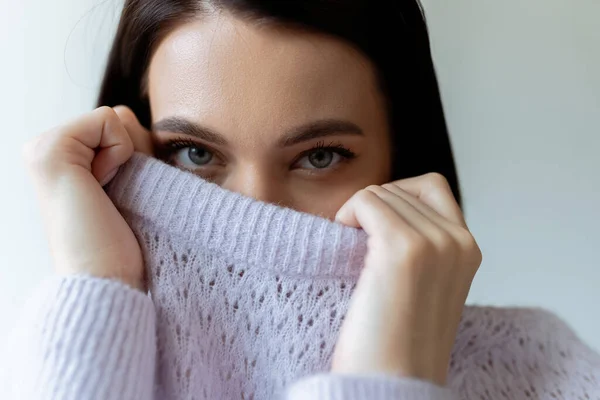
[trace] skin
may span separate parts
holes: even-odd
[[[64,126],[46,132],[25,146],[24,155],[37,191],[57,272],[64,275],[83,274],[118,280],[136,289],[145,290],[143,258],[134,234],[101,188],[136,151],[159,156],[182,168],[190,168],[185,158],[190,149],[167,153],[165,143],[172,138],[192,138],[180,128],[198,124],[218,135],[218,145],[193,137],[192,146],[205,145],[220,155],[219,163],[192,170],[226,188],[262,200],[329,217],[345,225],[364,229],[368,236],[368,254],[336,344],[330,371],[345,374],[382,374],[423,379],[443,386],[446,381],[450,355],[465,301],[482,256],[445,179],[437,173],[386,183],[390,160],[386,155],[389,146],[382,100],[377,91],[372,66],[348,46],[324,36],[256,27],[222,15],[220,21],[207,19],[178,27],[161,42],[150,64],[148,89],[156,131],[147,131],[128,107],[101,107]],[[306,163],[297,161],[319,141],[335,141],[356,152],[359,157],[323,172],[306,169]],[[312,139],[289,146],[280,145],[281,137],[293,138],[304,132],[297,128],[334,118],[359,127],[361,135],[338,129],[325,139]],[[178,124],[164,123],[176,116]]]
[[[268,28],[259,29],[225,14],[190,23],[175,30],[162,41],[151,61],[148,76],[148,92],[158,146],[170,139],[183,137],[218,154],[208,165],[194,165],[184,150],[178,157],[163,157],[175,165],[189,169],[227,189],[264,201],[333,219],[337,211],[354,193],[370,184],[382,184],[389,181],[390,161],[389,151],[390,145],[383,97],[378,90],[374,69],[366,58],[349,46],[337,40],[317,35],[282,29]],[[326,168],[315,168],[307,156],[301,157],[320,143],[340,145],[355,153],[357,158],[346,161],[334,161]],[[169,127],[168,119],[175,117],[190,124],[206,128],[218,135],[223,143],[219,144],[187,135],[183,126]],[[327,137],[316,137],[283,147],[281,141],[310,133],[309,128],[328,121],[339,121]],[[356,126],[354,130],[344,129],[343,124]]]

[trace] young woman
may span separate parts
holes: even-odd
[[[98,109],[29,143],[25,152],[40,197],[56,268],[64,280],[86,279],[86,285],[120,285],[110,304],[126,303],[146,290],[145,255],[130,227],[103,189],[138,150],[234,192],[267,203],[329,219],[365,231],[369,243],[362,271],[334,347],[329,373],[287,389],[289,397],[366,399],[527,398],[568,398],[572,392],[588,399],[600,392],[600,359],[576,340],[540,339],[534,364],[521,336],[492,337],[484,323],[479,331],[457,331],[472,279],[481,262],[481,253],[466,225],[460,207],[460,193],[421,9],[414,0],[400,1],[335,0],[270,1],[236,0],[127,0],[104,76]],[[31,385],[42,398],[160,398],[161,375],[168,368],[166,357],[153,358],[156,344],[145,335],[158,329],[150,316],[143,325],[146,332],[108,314],[113,337],[129,337],[133,344],[118,349],[126,361],[117,374],[90,365],[102,357],[100,348],[84,361],[67,348],[108,333],[85,330],[88,336],[72,338],[81,326],[69,325],[71,318],[53,320],[54,336],[43,349],[42,367],[29,367],[30,375],[40,370],[42,387]],[[231,372],[218,384],[202,375],[194,380],[197,392],[189,391],[191,369],[186,370],[187,386],[172,384],[165,398],[210,398],[206,388],[226,388]],[[457,342],[468,348],[479,334],[486,344],[455,370],[451,357]],[[487,310],[480,315],[504,315],[504,324],[519,326],[521,320],[502,310]],[[77,295],[78,307],[94,309],[95,296]],[[70,365],[70,374],[51,374],[48,365]],[[274,365],[256,385],[275,380],[278,372]],[[73,379],[78,368],[99,373]],[[48,300],[51,314],[61,307],[59,302]],[[512,357],[512,363],[498,357],[497,348]],[[564,372],[560,379],[548,379],[556,369]],[[70,297],[58,289],[54,298]],[[211,389],[212,396],[231,392]],[[578,363],[580,354],[587,354],[583,366]],[[538,317],[528,313],[528,325]],[[549,327],[542,316],[540,326]]]

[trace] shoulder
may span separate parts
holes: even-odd
[[[466,307],[463,316],[453,351],[450,375],[455,378],[455,383],[467,388],[486,382],[495,388],[499,395],[517,399],[539,398],[593,398],[585,396],[600,393],[600,355],[582,341],[567,323],[555,314],[545,309],[533,308]]]
[[[504,345],[508,342],[517,342],[523,346],[530,344],[537,340],[548,341],[579,341],[578,337],[572,328],[556,314],[546,309],[534,307],[516,307],[466,306],[463,313],[457,336],[458,339],[464,339],[470,336],[475,336],[480,339],[477,343],[492,346]]]

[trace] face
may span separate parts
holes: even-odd
[[[379,92],[373,67],[367,59],[345,43],[322,35],[256,25],[224,14],[185,24],[172,31],[158,46],[149,66],[148,85],[154,136],[159,157],[180,168],[188,170],[227,189],[256,199],[332,219],[338,209],[357,191],[371,184],[383,184],[390,178],[390,143],[383,95]]]

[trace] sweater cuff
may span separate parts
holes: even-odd
[[[18,360],[22,367],[13,383],[18,391],[27,392],[17,398],[54,399],[150,399],[152,394],[156,352],[155,315],[153,303],[147,295],[120,282],[85,276],[70,276],[53,279],[33,297],[26,313],[17,342],[24,345]]]
[[[301,380],[291,386],[287,394],[286,400],[409,400],[458,400],[457,396],[450,390],[422,380],[381,375],[346,375],[329,373],[316,375]]]

